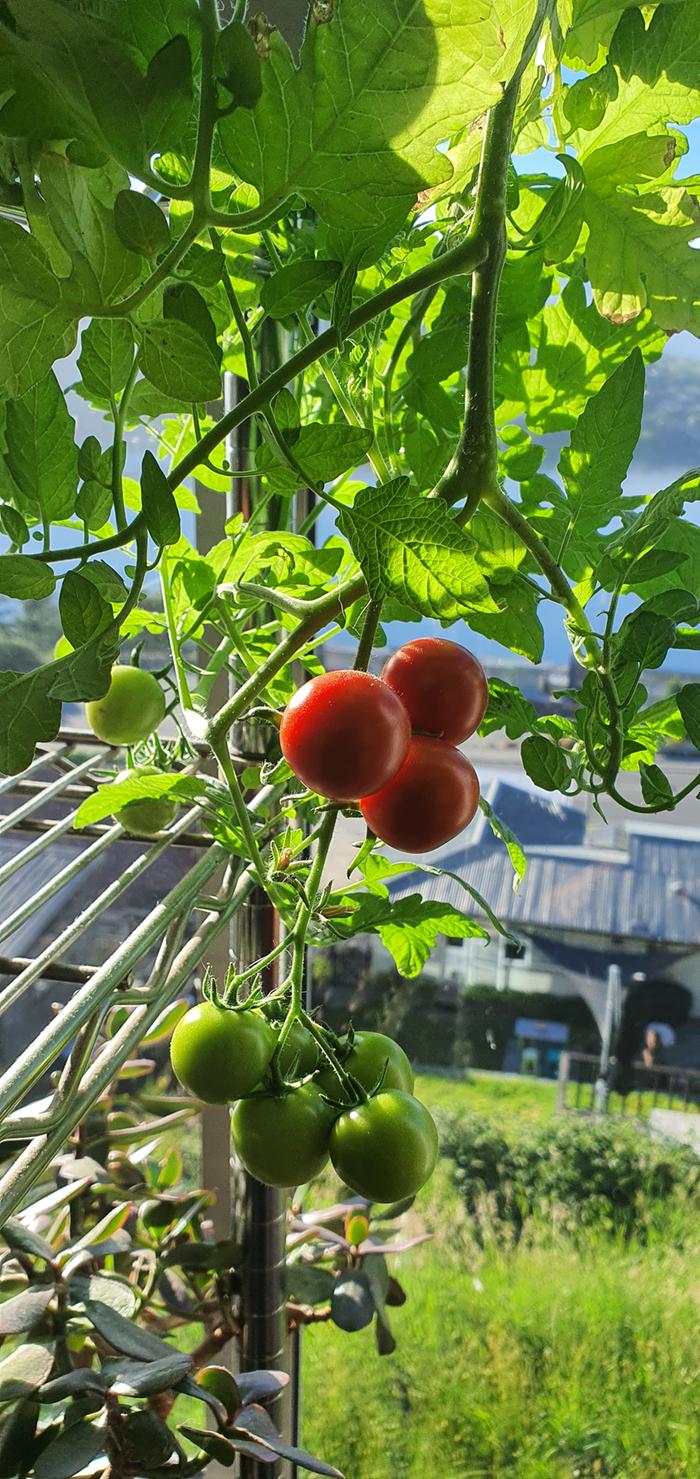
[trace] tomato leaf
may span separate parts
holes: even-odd
[[[497,611],[475,557],[475,541],[457,525],[447,506],[439,500],[428,500],[410,492],[407,478],[400,478],[376,488],[365,488],[339,518],[339,523],[364,571],[371,594],[377,599],[391,594],[422,615],[454,620],[472,610]]]
[[[177,505],[164,472],[151,452],[147,451],[144,455],[141,472],[141,491],[143,512],[148,530],[155,543],[160,547],[176,544],[180,536],[180,519]]]

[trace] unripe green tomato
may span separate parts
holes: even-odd
[[[225,1407],[227,1413],[230,1417],[243,1405],[241,1399],[239,1388],[232,1374],[224,1367],[217,1365],[213,1365],[200,1369],[195,1378],[198,1386],[212,1395]]]
[[[207,1103],[223,1103],[232,1102],[248,1094],[258,1085],[270,1062],[276,1041],[274,1031],[258,1010],[235,1011],[205,1001],[190,1009],[179,1021],[172,1035],[170,1051],[172,1068],[181,1085],[191,1094]]]
[[[414,1074],[409,1060],[403,1049],[391,1038],[379,1032],[355,1032],[352,1048],[347,1056],[343,1056],[348,1039],[341,1039],[339,1056],[344,1069],[359,1081],[369,1094],[374,1092],[380,1080],[382,1089],[398,1089],[410,1094],[414,1086]],[[315,1081],[323,1092],[338,1100],[343,1099],[343,1090],[337,1077],[329,1065],[324,1064],[316,1074]]]
[[[334,1168],[343,1182],[368,1200],[385,1203],[414,1195],[428,1179],[434,1168],[438,1151],[438,1137],[434,1121],[425,1106],[409,1094],[396,1090],[383,1091],[354,1108],[344,1111],[335,1122],[331,1135],[331,1157]]]
[[[295,1078],[303,1078],[314,1071],[319,1061],[319,1050],[313,1037],[300,1021],[294,1021],[283,1047],[278,1061],[282,1076],[286,1078],[293,1068]]]
[[[162,688],[153,674],[143,669],[125,665],[115,665],[112,669],[109,689],[102,698],[87,703],[85,707],[87,722],[97,738],[112,746],[132,745],[147,739],[162,721],[165,710],[165,698]]]
[[[129,835],[154,836],[171,824],[177,814],[179,808],[177,800],[167,795],[160,797],[146,797],[129,801],[121,809],[115,801],[113,815]],[[124,772],[117,778],[116,785],[136,777],[160,774],[156,765],[143,765]]]
[[[267,1185],[285,1188],[304,1184],[318,1175],[328,1160],[330,1134],[335,1115],[313,1084],[303,1084],[280,1095],[262,1094],[243,1099],[235,1106],[232,1115],[232,1135],[234,1147],[241,1161],[250,1174]]]

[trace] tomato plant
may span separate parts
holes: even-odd
[[[699,648],[700,536],[690,508],[700,490],[697,468],[659,489],[625,482],[641,425],[646,373],[675,333],[698,333],[697,204],[683,130],[698,112],[700,26],[692,0],[648,5],[457,0],[343,0],[312,4],[299,50],[265,22],[223,17],[215,0],[163,0],[156,8],[121,0],[7,0],[0,8],[0,48],[8,66],[0,111],[0,530],[0,594],[59,613],[62,639],[26,672],[20,663],[0,674],[0,770],[15,775],[58,733],[64,704],[86,703],[94,731],[110,745],[132,747],[126,777],[108,781],[79,808],[80,827],[135,802],[190,801],[228,858],[232,885],[263,889],[280,917],[279,940],[261,960],[237,964],[212,1019],[266,1041],[259,978],[279,960],[280,1025],[271,1045],[266,1092],[238,1103],[238,1124],[302,1112],[320,1128],[329,1111],[317,1089],[299,1083],[298,1032],[308,1032],[349,1100],[348,1157],[357,1122],[398,1124],[398,1089],[365,1100],[332,1040],[304,1009],[305,949],[371,930],[416,975],[440,933],[465,937],[503,929],[486,899],[465,884],[462,903],[436,908],[420,892],[392,901],[385,881],[403,860],[385,858],[379,839],[406,851],[435,848],[468,822],[480,798],[472,762],[448,743],[478,722],[484,689],[465,655],[458,659],[449,719],[413,661],[405,700],[417,732],[409,741],[396,658],[383,681],[368,678],[398,622],[426,622],[477,649],[482,637],[536,665],[544,653],[544,612],[571,646],[568,708],[542,716],[513,683],[492,679],[479,733],[504,730],[535,786],[588,800],[604,815],[608,798],[642,816],[669,811],[700,786],[699,774],[675,791],[661,754],[670,737],[700,744],[700,683],[688,679],[651,703],[647,679],[673,652]],[[331,843],[340,805],[359,802],[370,829],[348,876],[339,878]],[[330,633],[345,642],[353,672],[324,678],[319,652]],[[429,1165],[430,1134],[409,1097],[416,1165]],[[221,511],[221,529],[209,544],[192,528],[204,505]],[[522,849],[483,802],[484,816],[523,872]],[[138,667],[146,636],[158,646],[157,671]],[[242,723],[261,743],[238,750]],[[619,789],[622,772],[636,776],[635,795]]]

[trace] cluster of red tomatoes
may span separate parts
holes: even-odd
[[[359,1102],[351,1103],[331,1063],[323,1059],[313,1035],[299,1022],[294,1023],[278,1057],[280,1074],[291,1073],[300,1082],[277,1090],[263,1083],[277,1045],[280,1023],[274,1017],[274,1003],[259,1009],[232,1009],[207,1001],[191,1008],[176,1026],[171,1043],[171,1063],[177,1079],[187,1091],[208,1103],[233,1103],[232,1134],[235,1151],[248,1172],[269,1186],[288,1187],[302,1185],[320,1174],[330,1158],[339,1178],[360,1196],[385,1203],[415,1194],[433,1172],[438,1150],[437,1130],[427,1108],[412,1095],[414,1080],[409,1059],[397,1043],[380,1033],[357,1033],[341,1041],[335,1052]]]
[[[388,659],[379,679],[363,671],[347,670],[330,672],[310,680],[293,696],[282,718],[280,738],[283,754],[296,775],[311,790],[339,802],[358,801],[369,829],[388,845],[405,852],[423,852],[439,847],[462,831],[472,819],[479,803],[479,782],[472,763],[456,747],[474,733],[483,718],[488,700],[488,684],[480,664],[469,651],[444,639],[422,638],[405,645]]]

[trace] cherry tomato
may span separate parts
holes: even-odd
[[[300,688],[287,705],[280,728],[280,741],[283,754],[296,775],[308,788],[334,800],[351,801],[379,790],[397,771],[405,757],[410,738],[410,721],[402,703],[392,691],[376,677],[361,671],[331,671],[314,678]]]
[[[319,1057],[319,1050],[311,1033],[298,1020],[293,1022],[278,1061],[281,1074],[286,1079],[294,1067],[296,1078],[302,1078],[313,1072],[317,1065]],[[262,1003],[261,1009],[279,1037],[284,1018],[279,1011],[280,1002]]]
[[[399,696],[407,710],[414,730],[439,737],[449,744],[458,745],[474,733],[483,718],[488,702],[488,684],[483,668],[471,652],[455,643],[441,638],[420,638],[402,647],[389,658],[382,671],[381,678]]]
[[[387,1202],[413,1195],[428,1179],[434,1168],[438,1151],[438,1137],[434,1121],[425,1106],[408,1093],[397,1090],[381,1092],[357,1107],[343,1112],[337,1120],[331,1134],[331,1157],[334,1168],[343,1182],[360,1195],[372,1201]]]
[[[302,1185],[319,1174],[328,1160],[330,1134],[335,1114],[313,1084],[304,1084],[281,1095],[257,1094],[237,1103],[232,1114],[232,1132],[234,1149],[248,1172],[267,1185],[282,1187]]]
[[[375,1091],[383,1073],[381,1089],[399,1089],[409,1093],[414,1089],[414,1075],[409,1060],[403,1049],[391,1037],[372,1031],[355,1033],[352,1047],[345,1057],[342,1049],[347,1048],[347,1040],[341,1040],[340,1057],[342,1066],[359,1081],[369,1093]],[[315,1081],[323,1092],[336,1099],[343,1099],[343,1091],[338,1078],[329,1065],[324,1064],[316,1074]]]
[[[379,792],[360,802],[361,810],[368,827],[385,843],[403,852],[420,853],[437,848],[459,834],[473,818],[478,805],[480,792],[477,775],[470,761],[458,750],[437,739],[414,735],[403,765],[392,781]]]
[[[112,668],[110,684],[106,695],[85,705],[87,721],[96,737],[113,746],[131,745],[145,740],[161,723],[165,710],[165,700],[162,688],[153,674],[142,669],[124,665],[116,665]]]
[[[115,802],[114,815],[128,834],[151,837],[164,829],[174,820],[179,808],[177,800],[167,795],[160,797],[143,798],[130,801],[120,808]],[[159,774],[155,765],[143,765],[122,773],[117,779],[117,783],[122,783],[130,778]]]
[[[251,1092],[259,1083],[270,1062],[276,1041],[274,1031],[258,1010],[233,1011],[206,1001],[192,1007],[178,1023],[172,1035],[170,1051],[172,1068],[181,1085],[190,1093],[207,1103],[221,1103],[232,1102]]]

